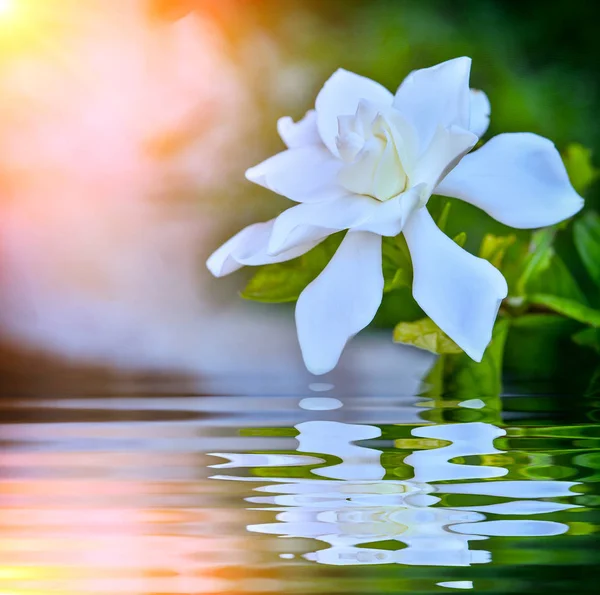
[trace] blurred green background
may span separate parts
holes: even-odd
[[[535,132],[552,138],[559,147],[574,141],[596,148],[600,139],[595,116],[599,92],[596,3],[583,0],[564,2],[480,0],[427,0],[420,2],[405,0],[218,0],[182,0],[178,2],[161,0],[157,3],[165,15],[178,16],[193,8],[210,13],[221,25],[231,40],[233,51],[248,51],[247,41],[260,33],[267,36],[281,62],[309,73],[295,89],[296,105],[287,107],[298,117],[308,108],[323,82],[339,66],[375,79],[394,90],[409,71],[462,55],[473,57],[472,85],[485,90],[491,100],[493,117],[488,135],[500,132],[521,131]],[[252,73],[257,93],[264,93],[267,110],[279,110],[281,106],[269,106],[275,81],[268,81]],[[272,74],[264,64],[255,66],[257,73]],[[280,81],[287,86],[294,85],[294,80]],[[273,125],[269,136],[276,137]]]

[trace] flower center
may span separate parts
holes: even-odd
[[[339,183],[351,192],[369,196],[381,201],[386,201],[403,192],[409,187],[409,176],[406,169],[410,169],[410,144],[401,132],[406,127],[399,114],[390,108],[378,109],[377,105],[361,100],[355,116],[342,116],[338,118],[339,133],[336,140],[339,153],[345,164],[338,176]]]

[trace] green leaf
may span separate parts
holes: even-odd
[[[530,279],[526,286],[527,292],[533,294],[542,293],[576,301],[587,305],[587,300],[573,276],[561,258],[552,250],[550,259],[546,268],[541,269],[535,274]]]
[[[600,311],[591,308],[576,301],[552,295],[544,294],[534,294],[527,297],[530,303],[538,306],[542,306],[569,318],[576,321],[595,327],[600,327]]]
[[[530,244],[528,254],[525,258],[521,273],[516,284],[516,291],[518,296],[523,296],[531,294],[544,294],[553,295],[587,304],[587,299],[579,287],[575,279],[560,257],[554,250],[553,244],[556,233],[555,229],[550,228],[534,232]]]
[[[296,301],[303,290],[318,274],[319,270],[305,264],[300,259],[283,263],[263,266],[257,271],[240,294],[244,299],[268,303],[283,303]]]
[[[445,231],[447,226],[448,219],[452,204],[449,200],[444,205],[442,210],[439,216],[436,221],[437,226],[441,231]]]
[[[576,191],[580,193],[584,192],[588,187],[598,176],[600,171],[593,166],[592,161],[592,151],[580,144],[576,143],[571,143],[566,149],[563,155],[563,160],[572,184]]]
[[[411,345],[419,348],[424,349],[436,354],[462,353],[462,350],[429,318],[425,318],[412,322],[401,322],[394,327],[393,338],[394,342]]]
[[[556,231],[552,228],[548,228],[533,233],[529,247],[528,254],[524,260],[522,267],[522,271],[517,281],[516,288],[518,295],[525,295],[527,291],[526,287],[530,280],[549,267],[554,252],[552,245]]]
[[[450,212],[452,208],[453,204],[451,200],[446,200],[441,208],[440,213],[436,220],[436,223],[439,229],[447,234],[448,221]],[[466,232],[462,231],[455,235],[453,239],[460,247],[464,247],[467,240],[467,236]]]
[[[298,258],[283,263],[261,266],[257,271],[240,294],[245,299],[269,303],[280,303],[296,301],[305,287],[321,273],[337,249],[343,236],[342,232],[331,236],[311,250]]]
[[[425,316],[425,314],[415,301],[412,295],[412,291],[410,287],[400,287],[384,294],[381,304],[371,325],[379,328],[393,329],[399,321],[412,321],[417,320]]]
[[[502,373],[504,348],[509,328],[509,319],[501,318],[496,321],[493,331],[492,339],[480,363],[475,362],[465,354],[451,357],[447,357],[446,372],[447,379],[446,384],[446,391],[458,397],[483,397],[499,396],[502,392]]]
[[[429,373],[426,383],[429,388],[427,396],[449,396],[462,399],[496,397],[502,393],[502,375],[504,348],[509,327],[509,320],[505,318],[499,318],[494,327],[491,341],[480,363],[475,362],[466,353],[442,355]]]
[[[408,272],[403,269],[398,268],[393,274],[393,276],[386,275],[386,271],[384,268],[384,285],[383,292],[386,293],[402,287],[406,287],[410,286],[412,276]]]
[[[388,264],[394,268],[405,268],[410,266],[410,259],[407,260],[405,253],[397,243],[395,238],[386,236],[382,238],[382,257],[384,265]]]
[[[593,349],[600,354],[600,329],[594,328],[587,328],[575,333],[572,337],[574,342],[579,345]]]
[[[588,212],[581,218],[576,221],[573,227],[573,239],[578,252],[590,276],[599,288],[600,286],[600,216],[594,212]]]
[[[384,278],[384,294],[402,287],[406,287],[410,285],[412,281],[412,265],[410,261],[407,257],[407,253],[401,248],[395,238],[384,237],[382,243],[382,266]]]
[[[391,239],[400,251],[402,255],[402,260],[399,266],[406,266],[412,273],[412,260],[408,246],[405,238],[403,234],[400,234]],[[384,237],[384,240],[389,239]]]
[[[487,260],[498,269],[500,269],[505,255],[508,248],[516,242],[516,235],[502,236],[496,236],[492,234],[486,234],[483,239],[480,249],[479,256]]]

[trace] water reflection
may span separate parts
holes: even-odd
[[[536,515],[574,508],[575,504],[554,502],[540,499],[574,496],[570,489],[576,483],[563,481],[516,481],[464,483],[462,480],[485,480],[505,476],[509,470],[499,466],[458,464],[451,461],[460,457],[491,455],[502,452],[494,448],[494,439],[506,434],[505,430],[484,422],[426,426],[412,429],[411,434],[428,442],[415,443],[425,449],[412,452],[403,461],[414,469],[413,478],[407,481],[384,480],[387,471],[380,463],[381,451],[357,443],[381,437],[381,431],[377,426],[315,420],[296,424],[298,452],[333,456],[339,462],[312,470],[312,474],[328,479],[306,478],[290,481],[280,477],[268,477],[269,484],[253,488],[257,492],[269,494],[245,498],[248,503],[265,505],[276,514],[276,522],[248,525],[248,531],[282,536],[314,539],[326,543],[329,547],[304,554],[304,559],[331,565],[397,564],[449,566],[464,566],[491,562],[490,551],[469,549],[470,542],[494,536],[517,537],[559,535],[569,530],[567,524],[545,520],[493,520],[496,515]],[[315,464],[313,456],[262,459],[259,463],[255,455],[213,453],[230,461],[213,467],[274,467]],[[443,494],[474,494],[508,500],[485,505],[453,507],[439,506]],[[216,475],[212,479],[237,480],[236,476]],[[385,549],[376,546],[382,542],[388,543]],[[389,541],[397,542],[393,548],[389,548]],[[315,401],[314,410],[322,409]],[[438,483],[460,480],[456,483]]]
[[[337,389],[293,397],[225,397],[187,396],[172,387],[156,396],[142,396],[146,391],[102,397],[3,398],[0,408],[0,594],[138,595],[209,593],[426,593],[444,588],[484,590],[497,593],[538,592],[557,584],[571,592],[586,584],[585,572],[592,573],[596,562],[598,425],[583,422],[577,426],[548,425],[546,417],[513,413],[509,426],[500,419],[498,403],[483,402],[483,408],[397,396],[347,397]],[[561,564],[579,568],[568,582],[560,574]]]

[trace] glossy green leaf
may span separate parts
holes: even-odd
[[[444,333],[429,317],[411,322],[401,322],[394,327],[393,338],[394,342],[411,345],[419,348],[424,349],[436,354],[462,353],[461,348]]]
[[[343,234],[338,233],[331,236],[323,242],[305,254],[295,259],[285,262],[260,267],[240,294],[244,298],[249,300],[270,303],[280,303],[296,301],[305,287],[316,278],[325,267],[335,252],[341,241]]]
[[[321,269],[308,267],[301,263],[289,261],[291,262],[265,266],[260,268],[250,280],[240,294],[244,299],[268,303],[280,303],[296,301],[303,290],[317,276]]]
[[[534,294],[527,297],[529,301],[533,305],[541,306],[579,322],[595,327],[600,327],[600,311],[589,307],[576,301],[548,294]]]

